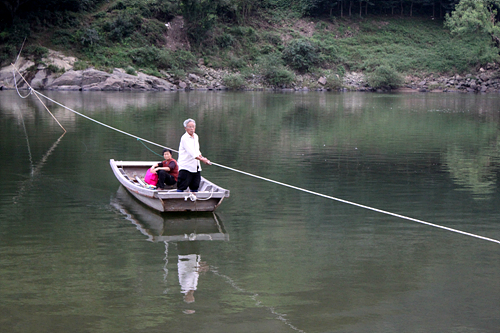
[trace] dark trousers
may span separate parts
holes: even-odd
[[[179,172],[177,184],[177,189],[180,190],[185,190],[189,187],[191,191],[198,191],[201,179],[201,174],[199,171],[194,173],[192,173],[186,170],[180,170]]]
[[[172,185],[176,183],[176,182],[175,178],[166,171],[164,170],[158,170],[157,172],[158,176],[158,180],[157,187],[162,188],[163,188],[167,185]]]

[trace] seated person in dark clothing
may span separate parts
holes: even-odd
[[[169,149],[164,149],[163,151],[164,161],[152,166],[150,171],[158,175],[158,182],[156,186],[158,190],[163,190],[166,186],[173,185],[177,182],[178,173],[179,173],[177,161],[172,158],[172,151]]]

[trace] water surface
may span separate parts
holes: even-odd
[[[214,166],[205,166],[202,175],[232,192],[214,214],[156,214],[137,203],[120,187],[109,167],[109,159],[157,161],[161,149],[96,124],[49,102],[47,106],[67,131],[66,135],[35,97],[21,99],[14,91],[0,91],[1,180],[0,208],[0,331],[5,332],[470,332],[497,332],[500,326],[499,245],[309,194]],[[413,94],[218,92],[116,93],[46,92],[51,98],[81,113],[126,132],[177,149],[184,118],[195,118],[203,154],[219,164],[338,198],[495,239],[500,239],[499,176],[500,155],[499,120],[500,95]],[[200,269],[192,301],[184,296],[181,271],[188,258],[197,258]]]

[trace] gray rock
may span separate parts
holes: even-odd
[[[37,72],[35,76],[32,80],[30,84],[32,88],[37,89],[43,89],[45,86],[50,84],[54,79],[54,77],[50,75],[50,71],[46,69],[42,69]]]
[[[88,85],[85,85],[81,87],[82,91],[100,91],[102,90],[100,86],[97,84],[92,84]]]
[[[110,77],[103,82],[99,84],[99,87],[104,91],[118,91],[123,90],[123,80],[119,79],[115,77]]]
[[[81,87],[96,84],[106,81],[112,75],[106,72],[96,70],[92,68],[91,68],[81,71],[77,72],[81,72],[82,78],[81,84],[83,86]]]
[[[63,85],[59,86],[56,86],[51,89],[52,90],[69,91],[77,91],[81,90],[81,88],[80,86],[72,85]]]
[[[71,70],[67,72],[55,79],[53,81],[51,84],[44,87],[42,88],[50,89],[54,89],[59,86],[64,86],[73,85],[82,86],[83,76],[82,71],[75,71]]]

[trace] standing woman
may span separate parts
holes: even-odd
[[[179,148],[178,164],[179,166],[179,173],[177,181],[177,191],[181,192],[189,188],[191,192],[197,192],[201,181],[201,168],[200,161],[206,164],[211,164],[211,162],[201,154],[198,136],[195,132],[196,124],[193,119],[190,118],[185,120],[183,124],[186,132],[181,138]]]

